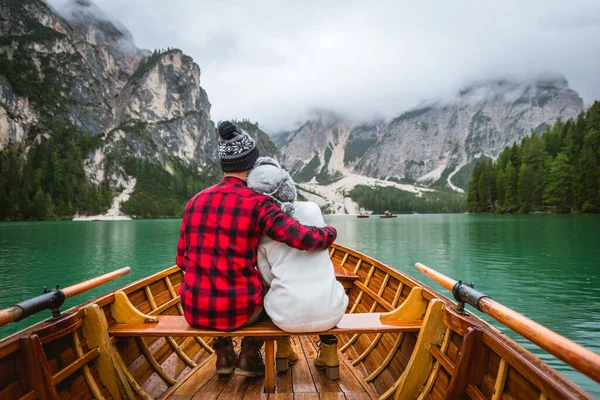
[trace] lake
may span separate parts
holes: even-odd
[[[401,215],[394,219],[358,219],[353,216],[327,216],[326,221],[338,229],[338,242],[374,257],[424,282],[445,295],[450,293],[414,270],[414,262],[421,262],[455,279],[476,283],[476,288],[498,301],[600,354],[600,215],[562,215],[552,216],[530,215]],[[51,287],[58,283],[64,287],[125,266],[130,266],[133,270],[131,274],[68,301],[64,309],[173,265],[180,220],[145,220],[141,221],[0,223],[0,309],[41,293],[44,286]],[[503,331],[594,395],[600,396],[600,386],[506,329]],[[49,316],[47,311],[18,323],[0,328],[0,338]],[[487,321],[499,325],[486,316]]]

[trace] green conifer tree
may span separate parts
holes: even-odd
[[[554,160],[549,159],[548,166],[548,171],[544,193],[544,200],[547,205],[555,207],[556,212],[561,213],[571,213],[573,201],[572,197],[573,167],[569,162],[568,157],[563,153],[559,153]]]
[[[598,207],[598,199],[600,174],[597,149],[600,142],[600,136],[596,130],[592,128],[586,136],[584,140],[584,144],[579,161],[578,171],[579,179],[578,192],[576,196],[583,212],[592,213],[600,211]]]
[[[484,165],[483,166],[482,171],[479,177],[477,188],[477,192],[479,204],[481,211],[485,212],[489,212],[493,211],[492,190],[491,192],[492,181],[489,170],[488,163],[484,162],[480,164]]]
[[[532,201],[534,174],[532,168],[526,164],[522,164],[520,168],[518,180],[518,190],[519,212],[524,213],[529,213],[532,209]]]
[[[512,161],[509,161],[505,173],[505,192],[504,211],[510,213],[518,211],[519,207],[518,198],[518,174],[517,169],[513,166]]]
[[[503,210],[504,204],[506,197],[506,177],[505,173],[503,169],[499,169],[496,175],[496,182],[497,204],[496,211],[500,212]]]

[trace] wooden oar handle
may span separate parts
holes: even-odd
[[[563,361],[585,375],[600,383],[600,355],[593,352],[517,312],[485,296],[480,299],[477,304],[480,310],[489,315],[501,323]],[[416,263],[415,268],[447,289],[451,290],[458,282],[420,263]]]
[[[87,281],[76,284],[62,289],[66,299],[76,296],[82,293],[127,274],[131,272],[131,267],[125,267],[114,271],[91,279]]]
[[[457,281],[442,274],[435,270],[424,265],[420,263],[416,263],[415,268],[425,275],[439,284],[445,288],[451,291],[457,282]]]
[[[58,316],[60,313],[59,309],[66,299],[73,297],[129,273],[132,268],[126,267],[68,287],[64,289],[53,289],[31,299],[26,300],[0,311],[0,326],[15,322],[41,311],[47,309],[53,310],[53,315]]]
[[[0,326],[2,326],[15,321],[22,319],[23,312],[22,309],[16,306],[12,306],[6,309],[0,310]]]

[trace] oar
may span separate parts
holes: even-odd
[[[51,309],[55,318],[60,314],[59,307],[63,304],[66,299],[76,296],[131,272],[131,267],[125,267],[120,269],[62,289],[57,288],[50,290],[46,290],[42,295],[26,300],[0,311],[0,326],[15,322],[46,309]]]
[[[492,317],[501,323],[537,345],[600,384],[600,355],[595,353],[515,311],[493,300],[487,296],[478,292],[464,284],[456,281],[420,263],[416,263],[415,268],[445,288],[457,294],[461,301],[466,302]]]

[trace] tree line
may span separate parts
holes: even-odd
[[[414,194],[391,187],[373,187],[362,185],[357,185],[349,192],[349,196],[358,203],[361,208],[371,210],[375,213],[381,214],[387,211],[394,213],[461,213],[465,211],[465,200],[464,195],[446,191],[442,191],[424,192],[420,198]]]
[[[71,219],[74,214],[91,215],[104,213],[109,208],[115,193],[109,186],[108,180],[98,185],[88,182],[84,169],[84,161],[88,154],[96,148],[99,138],[78,131],[70,125],[58,121],[53,124],[51,136],[41,138],[38,143],[32,145],[28,149],[12,144],[0,152],[0,221],[46,220]],[[149,218],[181,217],[187,201],[195,194],[214,182],[215,178],[206,173],[200,173],[195,165],[188,166],[177,159],[168,164],[168,167],[132,158],[124,161],[123,167],[128,175],[136,177],[137,181],[134,191],[129,200],[121,204],[121,211],[134,217]],[[107,163],[107,171],[111,168]]]
[[[580,212],[587,213],[596,213],[600,211],[600,102],[595,102],[586,112],[582,112],[576,119],[564,122],[560,120],[541,134],[535,132],[530,136],[504,149],[495,162],[483,161],[477,164],[468,184],[467,207],[468,212],[522,213],[541,212],[568,213]]]
[[[0,220],[16,221],[25,220],[44,220],[70,218],[76,213],[83,214],[95,214],[105,211],[112,201],[112,193],[106,184],[92,185],[86,178],[83,162],[88,153],[95,148],[97,139],[92,137],[87,133],[81,134],[70,124],[57,120],[51,125],[52,136],[40,136],[38,142],[27,149],[11,144],[0,152]]]
[[[199,173],[196,165],[189,166],[177,160],[173,160],[168,166],[168,170],[164,166],[133,158],[128,158],[124,163],[125,172],[131,176],[135,176],[137,180],[134,192],[129,199],[121,204],[121,210],[132,217],[145,218],[158,218],[181,217],[187,201],[197,193],[213,183],[214,178],[205,173]]]

